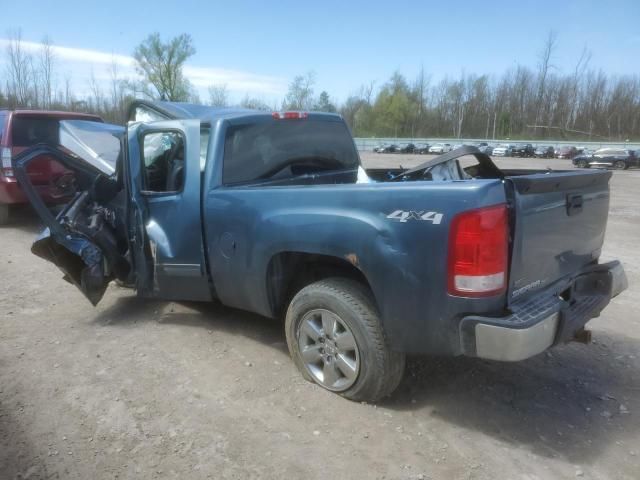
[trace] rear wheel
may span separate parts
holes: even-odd
[[[310,284],[295,295],[288,308],[285,325],[288,349],[297,367],[306,379],[352,400],[374,402],[392,393],[398,385],[404,372],[405,355],[389,348],[372,296],[368,289],[356,281],[342,278],[331,278]]]
[[[614,163],[614,168],[619,170],[623,170],[627,168],[627,163],[621,160],[619,160]]]
[[[7,204],[0,204],[0,225],[5,225],[9,223],[9,205]]]

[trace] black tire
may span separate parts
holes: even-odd
[[[627,163],[621,160],[619,160],[615,162],[614,163],[613,167],[616,169],[621,170],[627,169]]]
[[[405,365],[405,354],[393,351],[389,348],[372,295],[368,289],[354,280],[343,278],[329,278],[311,284],[305,287],[294,296],[287,310],[285,325],[287,343],[291,357],[304,378],[325,387],[314,379],[303,360],[298,342],[301,321],[308,312],[319,309],[327,310],[336,315],[349,327],[355,339],[359,352],[359,370],[355,382],[345,390],[335,392],[346,398],[355,401],[375,402],[391,394],[398,386],[403,376]]]
[[[9,205],[7,204],[0,204],[0,225],[7,225],[9,222],[10,217],[9,210]]]
[[[577,167],[580,168],[589,168],[589,165],[587,161],[585,160],[579,160],[576,164]]]

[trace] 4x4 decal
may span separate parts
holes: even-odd
[[[440,224],[444,215],[441,213],[429,211],[409,211],[397,210],[392,213],[386,216],[386,218],[398,221],[402,223],[405,223],[410,220],[428,221],[435,225]]]

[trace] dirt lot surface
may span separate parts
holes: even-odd
[[[216,305],[151,302],[136,299],[131,292],[113,285],[95,309],[74,288],[63,281],[57,269],[28,252],[38,228],[38,221],[27,207],[16,212],[13,225],[0,230],[0,478],[61,479],[143,478],[322,479],[634,479],[640,478],[640,256],[640,170],[613,173],[610,218],[603,257],[623,260],[631,288],[612,302],[600,318],[593,320],[594,345],[570,344],[516,365],[469,359],[411,358],[403,383],[391,398],[376,406],[349,402],[302,380],[288,357],[281,323]],[[367,166],[414,165],[427,157],[364,154]],[[501,165],[569,166],[569,161],[503,159]]]

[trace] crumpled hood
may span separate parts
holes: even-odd
[[[59,126],[59,141],[61,146],[99,170],[109,176],[114,174],[116,170],[116,165],[121,155],[121,140],[125,132],[125,127],[118,125],[80,120],[62,120]]]

